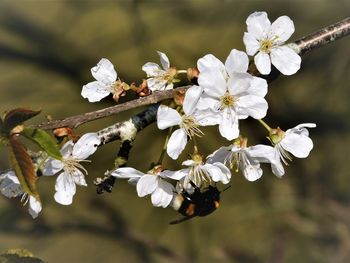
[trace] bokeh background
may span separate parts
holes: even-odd
[[[349,60],[350,50],[349,39],[344,39],[315,51],[303,58],[302,69],[294,76],[282,77],[270,84],[267,98],[269,105],[267,123],[287,129],[304,122],[315,122],[318,126],[310,132],[315,146],[308,159],[293,159],[283,179],[277,179],[266,165],[263,178],[254,183],[247,182],[239,173],[233,176],[230,189],[222,194],[221,208],[208,217],[195,219],[172,227],[168,222],[180,216],[171,209],[153,208],[149,198],[138,199],[135,189],[124,181],[118,181],[111,194],[96,195],[92,181],[111,167],[119,144],[112,143],[101,148],[92,158],[93,164],[89,165],[88,188],[79,188],[72,205],[67,207],[56,204],[53,198],[55,178],[45,177],[38,182],[44,208],[38,219],[32,220],[19,201],[0,197],[0,251],[12,248],[27,248],[40,258],[48,262],[241,262],[350,262],[350,178],[349,151],[350,147]],[[195,65],[198,58],[211,52],[224,61],[232,48],[245,49],[241,38],[246,28],[245,19],[253,11],[267,11],[272,21],[281,15],[288,15],[294,20],[296,31],[291,41],[346,17],[350,10],[350,2],[345,0],[329,1],[265,1],[182,0],[172,1],[118,1],[0,0],[0,112],[23,106],[44,110],[40,117],[35,119],[35,123],[45,120],[47,114],[60,118],[106,107],[114,104],[110,98],[94,105],[80,97],[81,86],[92,80],[90,69],[103,57],[109,58],[115,65],[119,76],[127,82],[140,82],[145,76],[140,67],[148,61],[158,62],[157,49],[168,54],[172,65],[184,69]],[[165,133],[157,130],[153,125],[140,133],[132,150],[129,165],[145,172],[151,161],[157,161]],[[248,120],[242,124],[242,129],[250,138],[250,143],[267,143],[265,131],[256,121]],[[83,125],[77,132],[96,131],[137,113],[140,109]],[[201,148],[207,154],[226,143],[215,129],[205,129],[206,136]],[[0,170],[9,168],[6,150],[0,149]],[[179,163],[167,160],[168,168],[179,168]],[[184,153],[179,161],[187,159]]]

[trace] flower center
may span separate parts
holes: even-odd
[[[226,108],[231,108],[236,104],[234,103],[238,100],[232,95],[231,96],[227,90],[224,95],[220,98],[220,103],[219,110],[222,110]]]
[[[264,53],[270,53],[271,49],[273,46],[273,41],[270,39],[267,39],[260,41],[260,48],[259,50]]]
[[[88,174],[87,170],[78,162],[82,162],[81,161],[89,162],[89,160],[79,160],[71,157],[67,157],[69,158],[63,160],[64,165],[64,169],[68,174],[73,175],[75,174],[77,169],[79,169],[85,172],[85,174]]]
[[[200,137],[204,135],[204,133],[199,129],[199,125],[195,118],[191,116],[187,115],[183,115],[182,118],[182,120],[180,124],[180,127],[184,129],[187,135],[191,138],[193,137],[191,136],[196,136]]]
[[[193,182],[197,187],[204,188],[208,187],[208,186],[213,184],[213,182],[211,178],[204,169],[202,169],[201,165],[200,165],[197,164],[192,167],[188,175],[188,176],[185,177],[184,184],[185,188],[190,185],[190,182]]]

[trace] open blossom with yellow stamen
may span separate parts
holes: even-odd
[[[238,120],[247,118],[249,116],[258,119],[263,118],[266,114],[268,106],[264,97],[267,92],[267,82],[262,78],[254,77],[247,73],[248,65],[249,61],[247,56],[244,52],[233,49],[224,64],[214,56],[210,54],[198,60],[198,68],[200,72],[198,79],[199,86],[204,90],[196,106],[200,110],[211,110],[213,118],[218,120],[220,134],[228,140],[233,140],[239,136],[239,131]]]
[[[188,141],[188,137],[191,138],[195,136],[201,137],[203,134],[199,127],[202,126],[212,125],[216,124],[215,120],[207,115],[205,111],[200,111],[196,110],[195,106],[201,93],[202,93],[202,89],[198,86],[193,86],[187,90],[184,100],[183,107],[184,115],[181,116],[180,113],[173,109],[164,105],[160,106],[157,113],[157,124],[159,129],[165,129],[179,124],[180,128],[174,131],[169,139],[167,146],[167,152],[170,157],[176,160],[184,149]]]
[[[87,99],[91,102],[96,102],[102,100],[100,99],[107,97],[111,93],[113,94],[113,98],[117,101],[119,97],[125,94],[125,91],[128,87],[128,85],[121,81],[117,79],[117,73],[114,68],[113,64],[106,58],[102,58],[97,65],[91,68],[91,72],[92,76],[97,80],[92,82],[91,82],[83,86],[81,93],[82,97]]]
[[[285,45],[285,41],[287,41],[294,32],[295,29],[293,21],[287,16],[281,16],[271,24],[267,16],[266,12],[255,12],[248,17],[246,23],[248,28],[244,35],[243,41],[246,47],[247,54],[251,56],[255,55],[254,60],[256,66],[260,73],[266,75],[271,72],[271,62],[283,75],[291,75],[295,73],[300,69],[301,57],[290,47]]]
[[[179,180],[181,178],[180,184],[182,189],[186,191],[192,189],[191,182],[193,182],[197,187],[204,188],[210,185],[214,186],[216,182],[221,182],[224,184],[228,184],[231,178],[231,174],[228,168],[224,164],[220,162],[208,163],[203,163],[203,156],[197,153],[192,155],[192,159],[185,161],[181,164],[189,167],[176,172],[173,176]]]
[[[156,166],[151,170],[146,173],[143,173],[133,168],[127,167],[118,168],[111,173],[111,175],[117,178],[125,179],[129,179],[129,183],[135,183],[137,192],[139,197],[143,197],[147,195],[151,195],[151,200],[153,205],[157,207],[161,207],[165,208],[170,204],[173,198],[175,191],[174,186],[170,183],[166,181],[167,178],[174,179],[178,179],[174,176],[173,178],[174,172],[167,171],[163,171],[163,168],[160,166]]]
[[[73,197],[76,191],[76,184],[82,186],[87,186],[84,175],[84,173],[87,174],[86,170],[80,163],[88,160],[84,160],[94,153],[100,143],[100,140],[96,133],[87,133],[80,138],[75,144],[71,141],[69,141],[62,147],[61,152],[63,158],[60,160],[49,158],[45,164],[42,171],[43,175],[50,176],[62,171],[56,180],[55,188],[56,192],[54,196],[56,202],[65,205],[69,205],[72,203]]]
[[[148,88],[153,91],[160,90],[168,90],[173,88],[173,84],[176,80],[175,78],[177,74],[177,70],[174,68],[170,67],[170,63],[168,57],[164,53],[157,51],[160,57],[160,61],[162,66],[162,69],[158,64],[151,62],[149,62],[144,65],[143,64],[142,70],[146,72],[148,78],[147,81]]]
[[[208,156],[208,162],[210,163],[221,162],[227,165],[232,169],[235,169],[236,172],[241,171],[245,177],[249,181],[255,181],[262,177],[263,171],[260,167],[260,162],[266,160],[266,152],[270,151],[272,148],[271,146],[263,145],[258,145],[247,147],[247,138],[240,137],[235,140],[233,144],[227,147],[222,147],[217,150],[212,154]]]

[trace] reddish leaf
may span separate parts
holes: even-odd
[[[21,124],[25,121],[37,115],[41,112],[41,110],[35,111],[29,109],[21,108],[17,108],[10,111],[5,115],[4,120],[4,126],[8,133],[15,127],[20,124]]]
[[[11,136],[9,139],[10,145],[10,157],[12,166],[19,180],[24,191],[25,192],[30,195],[33,196],[39,200],[39,195],[36,189],[36,182],[38,178],[36,175],[35,169],[31,159],[24,146],[17,140],[15,136]]]

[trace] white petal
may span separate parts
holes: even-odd
[[[228,168],[223,164],[219,162],[217,162],[213,164],[208,164],[203,165],[203,167],[208,173],[211,177],[214,182],[219,182],[219,181],[225,184],[229,183],[231,176],[231,174]]]
[[[238,116],[240,119],[240,115],[246,116],[247,115],[252,117],[256,119],[260,119],[265,117],[267,112],[268,106],[267,102],[264,98],[252,95],[248,95],[246,96],[240,97],[238,103],[237,101],[238,108],[239,106]]]
[[[282,177],[284,174],[285,173],[284,168],[280,160],[279,162],[273,163],[271,163],[271,168],[273,173],[278,177]]]
[[[170,157],[175,160],[176,160],[186,146],[187,142],[187,135],[183,128],[175,130],[169,139],[167,146],[167,152]]]
[[[12,170],[9,171],[0,175],[0,193],[9,198],[17,197],[19,195],[23,194],[23,190],[17,177],[14,171]]]
[[[30,196],[29,199],[29,207],[28,211],[32,218],[36,218],[41,211],[42,210],[42,206],[39,200],[32,196]]]
[[[209,95],[215,97],[219,97],[225,93],[226,89],[226,70],[224,64],[213,55],[209,54],[198,60],[197,65],[200,72],[198,79],[199,86],[203,87],[205,92]]]
[[[165,71],[162,70],[158,64],[151,62],[147,62],[149,63],[144,64],[142,68],[143,71],[146,72],[146,73],[148,77],[152,76],[157,76],[165,72]]]
[[[231,150],[232,146],[228,146],[230,147],[222,147],[217,150],[211,154],[207,157],[207,163],[211,163],[211,164],[216,162],[220,162],[226,164],[227,160],[228,162],[227,158],[232,154]]]
[[[86,133],[77,141],[73,148],[72,156],[77,159],[82,160],[86,159],[88,157],[94,153],[97,149],[101,142],[101,140],[97,134],[98,133]]]
[[[197,121],[200,126],[209,126],[216,125],[220,123],[220,117],[218,113],[218,112],[213,111],[209,110],[197,110],[193,115]]]
[[[239,135],[238,121],[238,117],[236,115],[233,111],[229,109],[225,109],[222,114],[222,118],[220,123],[219,126],[219,130],[221,135],[228,140],[232,140],[238,137]]]
[[[256,38],[256,37],[249,33],[245,32],[244,34],[243,41],[245,45],[247,54],[251,56],[252,56],[259,50],[260,46],[259,42]]]
[[[268,88],[267,82],[265,79],[257,77],[253,77],[250,81],[250,85],[248,91],[246,91],[250,93],[250,94],[258,96],[263,97],[267,94],[267,86]]]
[[[271,63],[270,58],[268,54],[263,52],[259,52],[254,58],[254,62],[259,72],[264,75],[268,75],[271,71]]]
[[[62,147],[60,151],[63,157],[63,158],[67,158],[67,157],[71,156],[73,149],[74,144],[73,141],[69,140],[71,141],[66,142]]]
[[[221,72],[215,69],[214,69],[210,71],[201,72],[199,75],[198,80],[199,85],[204,88],[204,92],[210,96],[214,97],[215,98],[221,97],[225,92],[227,87],[227,85],[224,74]]]
[[[154,192],[158,185],[158,180],[161,180],[155,175],[145,174],[145,175],[141,177],[137,183],[136,189],[139,197],[143,197]]]
[[[164,178],[169,178],[175,180],[179,180],[188,175],[189,171],[189,169],[181,169],[183,170],[175,171],[165,170],[161,172],[160,176]]]
[[[261,177],[263,173],[262,169],[261,169],[259,164],[255,165],[246,165],[244,168],[243,173],[245,177],[248,181],[255,181],[261,178]]]
[[[194,111],[199,100],[203,92],[203,88],[199,86],[191,86],[186,92],[183,104],[183,109],[186,115],[191,115]]]
[[[208,54],[198,60],[197,65],[199,71],[201,72],[210,71],[214,69],[224,72],[226,70],[224,64],[212,54]]]
[[[230,94],[235,96],[238,95],[243,95],[247,93],[251,84],[252,77],[250,74],[246,73],[233,73],[229,79],[228,88]]]
[[[151,198],[152,204],[157,207],[162,207],[164,208],[168,206],[171,202],[172,201],[175,189],[172,184],[169,183],[163,180],[159,180],[158,185],[158,186],[154,192],[152,193]]]
[[[72,203],[73,197],[76,191],[76,186],[71,176],[64,172],[57,177],[55,187],[56,192],[54,196],[55,200],[59,203],[63,205],[69,205]]]
[[[168,58],[165,53],[163,53],[159,51],[157,51],[157,52],[160,57],[160,61],[163,68],[165,70],[169,69],[170,65],[169,59]]]
[[[147,79],[147,83],[148,87],[151,91],[155,91],[162,90],[172,89],[172,85],[167,85],[167,80],[164,79],[160,77],[153,77],[155,78],[151,78]]]
[[[316,126],[316,124],[312,123],[303,123],[305,124],[300,124],[295,127],[291,129],[288,129],[286,132],[286,134],[292,133],[296,133],[302,135],[309,136],[309,133],[307,129],[305,128],[315,128]]]
[[[96,66],[91,69],[91,72],[94,78],[99,81],[104,83],[104,84],[108,85],[115,81],[117,78],[117,74],[115,70],[113,65],[108,59],[102,58]]]
[[[281,16],[272,23],[271,27],[271,31],[273,34],[273,35],[278,37],[277,41],[282,42],[284,42],[289,39],[292,34],[294,33],[295,29],[293,21],[287,16]]]
[[[229,75],[232,75],[232,73],[237,72],[245,73],[246,72],[248,68],[249,60],[247,54],[241,51],[234,49],[232,49],[225,63],[226,70]]]
[[[246,21],[248,32],[249,33],[253,35],[258,39],[260,39],[264,37],[270,28],[271,23],[270,22],[267,16],[267,12],[255,12],[250,15],[249,16]]]
[[[169,107],[164,105],[160,105],[157,112],[157,124],[158,128],[163,130],[164,129],[177,125],[179,125],[181,122],[181,117],[179,113],[175,110]]]
[[[84,174],[79,170],[77,169],[75,169],[74,173],[71,175],[73,178],[74,183],[80,186],[87,186],[87,185]]]
[[[145,174],[133,168],[129,167],[121,167],[123,168],[119,168],[112,172],[111,175],[117,178],[138,178],[144,175]]]
[[[62,161],[50,158],[46,161],[46,162],[43,168],[42,167],[42,172],[44,176],[50,176],[55,174],[62,170],[64,166],[64,164]]]
[[[219,99],[217,99],[209,97],[201,97],[198,102],[196,107],[200,110],[204,110],[209,109],[213,110],[216,109],[219,102]]]
[[[313,143],[311,139],[307,136],[301,135],[294,133],[289,133],[291,134],[286,134],[286,135],[280,142],[283,148],[291,153],[296,157],[301,158],[306,158],[309,154],[313,147]]]
[[[280,162],[280,158],[278,153],[276,149],[274,147],[266,145],[257,145],[249,147],[246,150],[247,155],[253,158],[257,161],[259,162],[270,163],[275,163]]]
[[[83,86],[81,93],[81,94],[83,98],[87,98],[89,102],[95,102],[99,101],[103,98],[107,97],[111,92],[111,86],[110,86],[98,81],[93,81],[95,82],[91,82]]]
[[[182,165],[187,166],[192,166],[196,165],[196,162],[194,160],[190,159],[191,160],[187,160],[183,162],[182,161]]]
[[[280,46],[282,47],[277,47],[272,49],[271,52],[271,59],[272,63],[282,74],[287,75],[291,75],[297,72],[300,68],[301,62],[301,58],[294,50],[289,47],[285,46]]]
[[[277,150],[273,147],[265,145],[255,145],[257,146],[252,146],[247,149],[247,151],[251,157],[255,158],[257,161],[267,163],[271,163],[272,172],[277,176],[280,177],[284,175],[284,169],[280,159],[280,157]]]
[[[71,192],[62,191],[58,191],[54,194],[54,198],[57,203],[59,203],[63,205],[71,205],[72,203],[74,194],[70,193]]]

